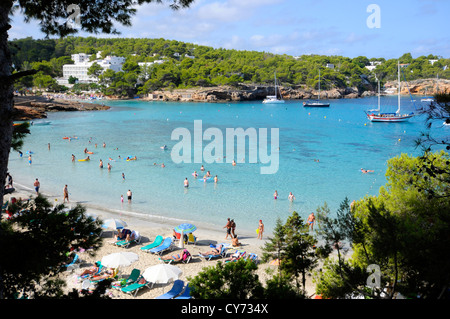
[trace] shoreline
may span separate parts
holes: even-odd
[[[65,205],[70,208],[80,204],[85,207],[87,212],[101,212],[101,215],[105,215],[105,218],[116,218],[121,217],[133,220],[135,225],[144,225],[173,227],[185,222],[195,223],[197,227],[213,232],[226,234],[222,225],[205,222],[200,220],[184,219],[173,217],[167,217],[162,215],[158,215],[157,212],[149,211],[145,213],[132,211],[123,209],[124,210],[110,208],[94,203],[84,201],[81,199],[70,196],[70,203]],[[33,188],[24,185],[23,181],[15,179],[14,182],[15,191],[11,194],[5,195],[5,196],[26,198],[35,197],[35,192]],[[58,203],[62,203],[63,199],[62,193],[58,194],[48,192],[43,192],[39,192],[51,202],[54,201]],[[236,233],[239,237],[252,238],[257,238],[257,235],[250,230],[238,228]],[[265,237],[269,237],[273,235],[272,232],[266,229],[265,232]],[[225,217],[223,223],[225,226],[226,221]],[[255,224],[255,229],[258,227]]]
[[[83,271],[94,265],[96,261],[109,254],[119,252],[133,252],[139,255],[139,260],[126,267],[120,267],[119,277],[127,277],[135,267],[142,272],[147,268],[162,263],[159,259],[160,256],[143,252],[139,248],[152,242],[156,236],[171,237],[173,228],[181,223],[145,219],[125,214],[120,214],[100,208],[92,208],[92,206],[81,203],[86,209],[86,213],[102,220],[109,218],[121,218],[129,225],[125,228],[138,231],[141,236],[141,243],[132,245],[128,248],[120,248],[113,244],[113,230],[105,230],[102,235],[103,241],[102,247],[92,257],[86,252],[77,253],[82,261],[79,267],[73,271],[63,272],[60,276],[67,284],[65,289],[66,293],[73,289],[80,290],[82,282],[77,276]],[[183,249],[188,249],[192,256],[192,260],[186,264],[174,264],[183,271],[179,278],[187,283],[187,277],[194,277],[206,267],[214,266],[220,261],[225,262],[222,258],[214,259],[207,261],[198,257],[199,252],[205,252],[210,250],[209,244],[227,243],[231,245],[231,239],[225,239],[226,231],[203,227],[196,224],[197,229],[194,233],[197,239],[196,245],[188,244],[182,248],[174,245],[173,250],[162,255],[164,257],[180,254]],[[144,287],[134,296],[122,292],[111,287],[107,293],[112,299],[153,299],[166,292],[172,287],[172,283],[167,284],[156,284],[151,288]],[[237,232],[241,246],[236,248],[229,248],[227,257],[231,256],[237,249],[244,250],[248,254],[253,253],[261,257],[263,247],[270,234],[265,233],[262,241],[255,236]],[[34,198],[35,194],[33,189],[14,182],[15,189],[13,193],[5,195],[4,203],[12,197],[24,199]],[[277,270],[277,266],[259,261],[256,273],[263,285]],[[310,273],[307,278],[306,289],[307,296],[313,296],[315,292],[315,286],[312,281],[312,277]],[[53,197],[58,200],[63,196],[54,196],[42,193],[51,203]],[[72,201],[65,207],[72,207],[80,201]],[[197,221],[191,221],[194,225]]]

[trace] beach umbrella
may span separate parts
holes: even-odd
[[[186,233],[191,233],[195,231],[197,229],[195,225],[188,223],[184,223],[175,227],[175,231],[179,233],[184,232],[182,233],[188,234]]]
[[[178,233],[180,233],[180,237],[179,248],[184,248],[184,241],[183,239],[185,232],[186,234],[191,233],[197,229],[195,225],[188,223],[184,223],[175,227],[175,231]]]
[[[153,266],[149,267],[144,271],[142,275],[146,281],[153,283],[168,283],[177,279],[182,274],[182,270],[176,266],[168,264],[160,264]]]
[[[128,266],[139,259],[139,257],[136,253],[130,252],[121,252],[117,253],[113,253],[105,256],[101,259],[101,264],[106,267],[114,268],[118,268],[120,266]]]
[[[127,226],[127,224],[125,221],[118,219],[114,219],[114,218],[112,219],[106,219],[103,224],[102,227],[105,228],[109,228],[114,229],[123,228]]]

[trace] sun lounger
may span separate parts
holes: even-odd
[[[102,272],[104,269],[104,267],[102,266],[100,261],[96,262],[96,263],[98,266],[98,268],[96,272],[92,274],[86,274],[78,276],[78,280],[80,281],[86,279],[88,279],[94,276],[99,276]]]
[[[69,264],[65,265],[64,264],[64,268],[65,266],[67,271],[72,271],[79,268],[79,264],[81,263],[81,259],[78,254],[75,254],[73,259]]]
[[[177,255],[173,255],[169,257],[163,258],[159,258],[160,261],[170,264],[173,263],[181,262],[186,264],[190,261],[192,257],[190,253],[185,249],[182,253]]]
[[[171,289],[166,293],[155,298],[156,299],[172,299],[179,295],[183,290],[184,284],[185,283],[181,280],[175,280],[173,285]]]
[[[128,248],[131,244],[139,244],[141,239],[139,232],[135,231],[134,230],[135,236],[135,238],[131,240],[123,240],[116,242],[115,243],[116,246],[124,248]]]
[[[150,283],[146,281],[144,280],[146,279],[142,279],[138,281],[128,285],[122,288],[121,289],[122,292],[132,295],[135,297],[140,289],[141,289],[148,286]]]
[[[128,277],[127,277],[112,283],[112,287],[118,289],[120,289],[134,283],[140,278],[141,272],[140,270],[135,268],[135,270],[134,268]]]
[[[195,246],[197,238],[198,237],[196,237],[191,233],[189,233],[188,236],[187,244],[193,244]]]
[[[191,295],[190,294],[191,288],[190,290],[189,284],[189,282],[185,287],[183,293],[174,298],[175,299],[192,299]]]
[[[157,254],[161,255],[164,252],[170,249],[171,251],[173,241],[172,237],[166,237],[161,245],[149,250],[148,252]]]
[[[246,255],[246,252],[241,250],[236,250],[236,252],[227,259],[226,258],[225,262],[234,262],[242,258]]]
[[[205,254],[199,253],[199,257],[209,261],[214,258],[222,258],[226,256],[228,248],[224,245],[220,244],[215,248],[219,250],[217,253],[211,254]]]
[[[250,260],[256,263],[257,264],[259,262],[258,257],[256,254],[252,253],[251,253],[245,257],[246,260]]]
[[[161,245],[163,241],[163,237],[159,235],[158,235],[153,242],[147,245],[140,248],[143,251],[148,252],[152,249]]]
[[[115,268],[112,274],[96,275],[91,277],[90,280],[92,282],[97,283],[106,279],[113,279],[117,277],[119,270],[118,268]]]

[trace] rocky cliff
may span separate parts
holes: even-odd
[[[48,112],[67,111],[82,111],[105,110],[111,108],[107,106],[80,101],[59,99],[50,99],[40,96],[14,96],[14,113],[13,120],[18,121],[23,121],[35,119],[46,118]]]
[[[450,80],[440,79],[439,80],[435,79],[420,79],[418,80],[408,81],[406,84],[403,80],[401,83],[401,94],[405,94],[405,95],[410,93],[416,95],[425,95],[430,96],[435,94],[439,91],[440,93],[445,92],[450,93]],[[392,94],[397,94],[397,91],[395,91],[398,87],[398,81],[390,81],[385,84],[385,87],[389,89],[389,88],[393,89]],[[409,87],[409,92],[407,91]]]
[[[173,101],[196,102],[217,102],[244,101],[263,100],[266,96],[275,94],[274,87],[252,85],[241,85],[236,88],[225,86],[209,88],[166,90],[155,91],[142,98],[145,100]],[[308,99],[316,99],[318,95],[318,90],[314,90],[299,86],[290,88],[284,87],[279,88],[282,96],[285,100]],[[343,89],[321,90],[320,95],[320,99],[329,99],[352,98],[363,96],[372,95],[374,92],[359,94],[357,88],[347,88]]]

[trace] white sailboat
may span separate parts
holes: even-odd
[[[281,104],[286,102],[281,98],[281,92],[280,95],[280,99],[278,99],[277,94],[277,86],[276,71],[274,75],[275,85],[275,95],[269,95],[264,99],[262,103],[267,104]]]
[[[400,80],[400,65],[398,62],[398,108],[396,112],[394,113],[381,113],[380,110],[380,105],[378,109],[379,110],[375,110],[367,112],[366,113],[366,114],[369,120],[373,122],[403,122],[408,120],[414,116],[414,113],[405,114],[401,114],[401,104],[400,97],[401,99],[400,91],[401,93]]]
[[[320,102],[320,88],[321,90],[320,83],[320,68],[319,71],[319,88],[318,99],[316,100],[311,100],[304,102],[303,101],[303,106],[306,107],[329,107],[330,105],[330,103]]]

